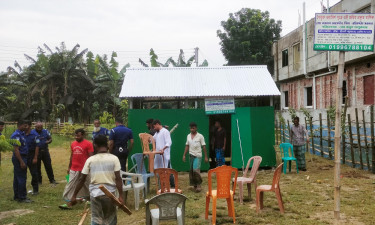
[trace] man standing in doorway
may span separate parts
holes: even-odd
[[[31,180],[31,184],[33,188],[32,196],[33,195],[38,195],[39,193],[38,178],[37,165],[39,149],[40,144],[39,135],[36,131],[31,129],[32,127],[32,123],[31,121],[27,121],[27,128],[25,132],[26,143],[27,143],[28,148],[27,165],[29,169],[32,178]]]
[[[226,132],[224,128],[222,126],[220,121],[216,119],[215,124],[215,128],[213,137],[212,142],[212,147],[215,152],[216,156],[216,166],[220,166],[225,165],[225,158],[226,138]]]
[[[188,134],[184,152],[183,159],[184,163],[186,161],[185,156],[187,152],[188,151],[189,151],[190,159],[190,167],[189,176],[190,184],[192,187],[193,185],[196,192],[200,192],[201,191],[201,187],[202,179],[200,174],[200,170],[202,158],[202,146],[204,151],[205,157],[205,161],[207,164],[208,160],[206,148],[206,144],[203,135],[197,132],[197,124],[191,121],[190,126],[190,134]]]
[[[28,149],[26,141],[24,132],[26,131],[27,127],[27,123],[21,119],[17,124],[18,129],[11,135],[11,139],[19,143],[13,143],[14,149],[12,158],[12,162],[14,167],[14,178],[13,182],[14,200],[23,203],[29,203],[34,202],[27,197],[26,189],[27,169],[27,161]]]
[[[100,124],[100,120],[96,119],[94,121],[94,129],[92,133],[92,140],[94,140],[96,136],[100,135],[109,136],[109,132],[108,129],[104,128],[105,127],[100,127],[101,123]]]
[[[132,149],[134,141],[133,136],[132,130],[123,125],[123,119],[118,117],[115,121],[116,125],[116,127],[112,129],[111,129],[109,137],[109,152],[117,156],[119,159],[121,165],[121,169],[122,171],[126,171],[126,165],[127,159],[129,154]],[[130,143],[128,147],[128,142]]]
[[[49,180],[51,184],[57,184],[54,177],[54,172],[53,172],[51,159],[49,151],[48,146],[52,141],[52,138],[49,131],[45,129],[43,129],[43,123],[41,122],[37,122],[35,126],[35,130],[38,134],[39,136],[38,137],[40,141],[40,145],[38,157],[37,168],[39,178],[38,179],[39,184],[43,183],[42,182],[41,165],[42,160]]]
[[[304,126],[300,125],[299,122],[299,117],[294,117],[293,120],[294,126],[292,126],[291,131],[291,142],[293,146],[294,153],[298,163],[298,169],[304,171],[306,171],[305,152],[305,145],[309,143],[308,134],[308,133]]]

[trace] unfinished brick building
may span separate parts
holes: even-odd
[[[310,19],[306,24],[306,36],[302,25],[273,44],[273,52],[275,64],[274,79],[279,86],[281,93],[281,98],[279,104],[275,107],[280,110],[291,108],[298,109],[302,108],[321,109],[325,109],[335,105],[336,80],[338,61],[338,52],[313,51],[314,33],[314,19]],[[345,71],[343,83],[343,96],[348,96],[348,104],[349,110],[355,107],[360,108],[364,108],[375,103],[374,79],[375,69],[375,56],[374,52],[347,52],[345,60]],[[330,8],[330,12],[343,12],[370,13],[375,4],[375,0],[343,0]],[[302,42],[305,36],[305,53],[303,50],[304,43]],[[344,98],[339,101],[344,102]],[[305,64],[303,59],[305,55]]]

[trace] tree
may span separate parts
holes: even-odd
[[[220,39],[221,50],[229,65],[255,65],[266,64],[270,72],[273,73],[273,58],[271,53],[273,42],[279,39],[282,28],[282,23],[280,20],[276,21],[271,18],[268,11],[263,12],[256,9],[244,8],[237,12],[229,14],[229,18],[221,23],[223,30],[218,30],[217,35]]]
[[[184,52],[181,48],[180,51],[177,62],[171,57],[167,59],[165,63],[162,63],[158,61],[158,56],[152,48],[150,50],[149,56],[150,54],[150,61],[151,67],[169,67],[169,66],[171,63],[173,67],[191,67],[191,66],[195,59],[195,57],[194,55],[190,57],[186,62]],[[149,67],[149,65],[145,63],[142,59],[139,58],[139,61],[143,67]],[[201,65],[198,66],[200,67],[207,67],[208,65],[208,61],[205,59]]]

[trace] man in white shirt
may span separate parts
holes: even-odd
[[[153,121],[153,127],[156,132],[153,137],[154,137],[156,144],[156,150],[159,151],[163,152],[164,158],[164,164],[163,166],[163,161],[161,155],[155,155],[154,166],[155,169],[160,168],[172,168],[170,158],[170,147],[172,144],[170,133],[167,129],[163,127],[160,121],[160,120],[157,119]],[[175,180],[171,179],[171,187],[174,187],[174,181]]]
[[[183,157],[183,161],[185,162],[186,160],[185,156],[186,156],[187,151],[189,151],[190,159],[190,167],[189,174],[190,186],[194,186],[194,190],[197,192],[201,192],[201,187],[202,179],[200,175],[200,171],[202,156],[202,148],[203,148],[205,155],[205,161],[207,164],[208,160],[206,148],[206,144],[203,135],[197,132],[197,125],[195,122],[191,122],[189,126],[190,126],[190,134],[188,134]]]

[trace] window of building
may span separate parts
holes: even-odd
[[[345,98],[347,95],[347,84],[346,80],[343,80],[342,91],[342,104],[345,104]]]
[[[304,105],[307,107],[312,107],[313,100],[312,97],[313,97],[312,92],[312,87],[305,87],[304,90]]]
[[[288,66],[288,49],[286,49],[282,51],[282,67]]]
[[[288,92],[289,91],[285,91],[283,92],[284,94],[284,108],[288,108],[289,107],[289,103],[288,105],[289,102],[288,99],[289,101]]]
[[[299,43],[293,46],[293,66],[294,70],[299,70],[301,65],[301,60],[300,55],[301,57],[300,50],[301,50],[300,47],[300,43]]]
[[[364,89],[364,104],[367,105],[373,105],[374,103],[374,75],[370,75],[372,76],[365,76],[363,77]]]

